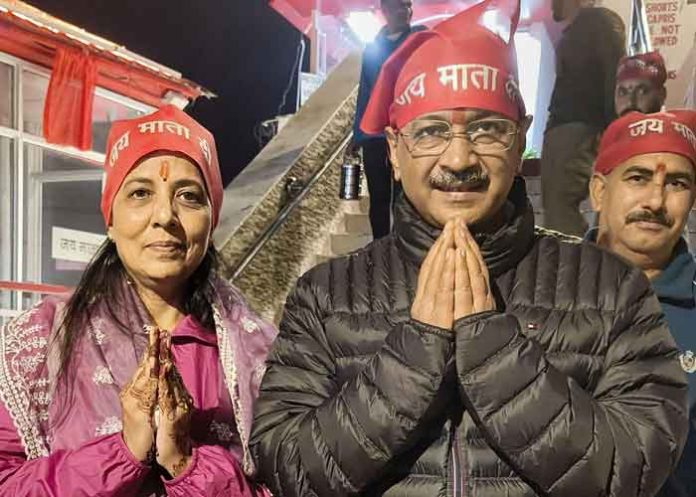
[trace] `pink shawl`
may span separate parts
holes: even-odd
[[[125,334],[107,312],[105,303],[99,302],[94,305],[87,332],[76,348],[71,368],[75,379],[73,392],[80,392],[65,399],[64,388],[56,388],[58,361],[57,347],[53,340],[60,324],[67,297],[47,299],[6,325],[0,334],[0,396],[11,415],[28,459],[42,457],[57,449],[75,447],[96,437],[120,431],[121,410],[117,392],[129,381],[141,358],[147,341],[148,320],[142,304],[133,289],[124,284],[119,301],[117,318],[132,331]],[[238,290],[225,281],[218,279],[213,282],[215,297],[212,303],[221,366],[232,403],[241,447],[234,448],[242,457],[242,467],[249,476],[255,471],[248,446],[253,414],[253,406],[265,368],[266,356],[277,330],[251,312]],[[101,390],[92,377],[94,370],[109,371],[117,388]],[[71,423],[63,422],[66,407],[71,414]]]

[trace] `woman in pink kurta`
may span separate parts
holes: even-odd
[[[102,206],[109,236],[85,272],[76,292],[64,298],[49,298],[3,327],[0,339],[0,496],[45,497],[257,496],[266,493],[247,478],[255,471],[248,449],[253,404],[264,369],[265,356],[276,331],[249,311],[237,289],[215,275],[216,254],[209,241],[220,212],[222,189],[214,140],[204,128],[176,108],[166,107],[151,116],[115,123],[110,134]]]

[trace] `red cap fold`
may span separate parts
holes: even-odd
[[[183,154],[193,161],[201,171],[212,207],[213,228],[217,225],[223,198],[223,188],[214,136],[209,131],[188,115],[176,107],[168,105],[151,114],[135,119],[114,122],[109,132],[105,165],[106,178],[101,201],[101,209],[106,225],[109,226],[113,201],[127,175],[146,156],[154,152],[163,151]]]

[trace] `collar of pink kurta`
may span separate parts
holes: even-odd
[[[214,346],[217,345],[217,339],[216,335],[203,327],[194,317],[189,315],[182,320],[171,333],[172,339],[183,338],[190,338],[196,340],[205,344]]]
[[[62,438],[69,434],[77,445],[101,434],[120,431],[121,410],[117,394],[103,393],[97,382],[80,381],[80,389],[95,389],[78,396],[83,399],[98,399],[98,405],[70,406],[79,410],[83,422],[78,426],[61,426],[56,406],[66,405],[67,394],[63,394],[64,388],[56,388],[57,354],[53,342],[67,298],[49,298],[7,324],[0,333],[0,397],[10,413],[29,460],[51,453],[53,434],[60,429]],[[265,368],[265,358],[276,333],[275,329],[251,312],[241,295],[232,285],[218,279],[214,281],[215,298],[212,304],[215,323],[214,333],[199,326],[178,326],[174,334],[195,334],[194,338],[209,343],[217,342],[221,366],[232,403],[243,456],[242,466],[247,474],[252,474],[254,469],[248,446],[255,400]],[[149,321],[140,301],[132,288],[124,284],[119,300],[117,320],[133,333],[125,333],[107,311],[103,303],[94,304],[87,331],[78,347],[78,360],[74,362],[77,374],[95,370],[108,363],[109,374],[118,385],[125,384],[135,371],[145,346]],[[105,419],[114,421],[105,424]]]

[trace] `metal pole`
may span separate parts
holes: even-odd
[[[303,63],[306,50],[306,43],[302,34],[301,35],[301,41],[300,39],[301,49],[297,73],[297,90],[296,107],[295,111],[298,112],[301,106],[302,88],[302,83]]]

